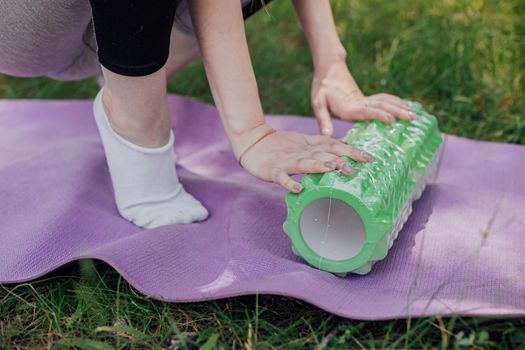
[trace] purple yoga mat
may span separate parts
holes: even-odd
[[[369,275],[342,278],[312,268],[292,254],[290,242],[281,227],[287,213],[284,201],[285,191],[276,185],[259,181],[240,168],[233,157],[215,107],[172,95],[169,100],[172,112],[179,177],[187,190],[201,200],[211,214],[205,222],[188,225],[173,225],[145,231],[120,217],[114,204],[109,174],[91,110],[91,101],[52,101],[0,100],[0,283],[15,283],[34,279],[70,261],[82,258],[102,259],[115,268],[138,290],[157,299],[178,302],[198,301],[255,293],[285,295],[304,300],[332,313],[355,319],[386,319],[435,315],[525,315],[525,146],[482,142],[447,136],[442,161],[436,182],[427,188],[386,259],[377,263]],[[316,121],[294,116],[269,116],[268,121],[277,128],[317,134]],[[342,136],[351,124],[335,121],[336,134]]]

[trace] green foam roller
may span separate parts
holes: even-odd
[[[410,103],[420,118],[411,122],[399,120],[389,125],[378,120],[356,122],[343,139],[350,145],[365,150],[373,155],[375,159],[372,163],[356,162],[349,158],[344,158],[357,170],[353,176],[347,176],[335,170],[326,173],[305,175],[301,180],[304,189],[298,194],[289,192],[286,196],[287,218],[283,225],[284,230],[291,240],[294,253],[316,268],[344,276],[349,273],[368,274],[375,262],[384,259],[405,222],[412,211],[412,203],[420,197],[426,185],[432,181],[436,171],[443,140],[439,132],[436,118],[425,111],[419,103]]]

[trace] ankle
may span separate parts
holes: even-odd
[[[111,91],[109,88],[105,87],[103,92],[102,103],[112,129],[118,134],[127,140],[140,146],[152,148],[160,147],[166,144],[169,140],[169,135],[171,127],[170,122],[170,116],[166,99],[160,99],[158,103],[150,104],[148,108],[143,108],[143,106],[136,106],[132,103],[125,101]]]

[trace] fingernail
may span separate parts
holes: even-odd
[[[326,161],[324,164],[324,166],[328,168],[333,169],[337,166],[336,165],[335,163],[330,161]]]
[[[348,175],[353,175],[355,173],[355,169],[353,168],[347,164],[346,164],[344,165],[343,166],[343,171]]]
[[[419,116],[415,113],[413,111],[409,111],[409,115],[412,120],[416,120],[419,119]]]
[[[323,128],[322,130],[322,134],[325,135],[330,135],[330,129],[328,128]]]
[[[395,118],[390,114],[387,114],[386,117],[388,121],[392,123],[395,122]]]
[[[302,188],[301,187],[299,184],[294,184],[293,187],[294,191],[299,192],[300,192]]]
[[[375,160],[375,158],[369,153],[365,151],[361,151],[361,154],[364,159],[369,162],[371,162]]]

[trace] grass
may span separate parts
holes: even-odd
[[[274,296],[249,296],[199,303],[175,304],[156,301],[137,292],[110,267],[98,261],[82,260],[34,282],[0,288],[0,348],[24,349],[28,348],[129,349],[158,348],[174,349],[253,348],[261,349],[410,348],[444,349],[489,348],[525,348],[525,319],[451,318],[432,317],[420,319],[377,322],[362,322],[339,318],[297,300]],[[525,2],[518,0],[500,2],[476,0],[455,1],[405,0],[388,2],[380,1],[339,0],[332,2],[340,35],[348,51],[348,62],[356,79],[366,94],[384,91],[420,101],[439,118],[441,129],[446,132],[475,139],[525,144],[525,99],[520,96],[525,89]],[[309,96],[311,64],[307,46],[288,1],[277,1],[268,8],[268,14],[261,13],[248,21],[247,31],[265,112],[311,115]],[[44,78],[24,79],[0,75],[0,98],[93,98],[98,88],[94,79],[78,82],[59,82]],[[198,62],[185,69],[169,87],[170,91],[212,102],[202,65]]]
[[[333,316],[305,303],[289,298],[274,296],[247,296],[200,303],[174,304],[156,301],[135,291],[117,272],[103,263],[90,260],[81,260],[34,282],[12,286],[4,286],[0,294],[1,309],[0,314],[0,348],[50,348],[65,349],[75,346],[80,349],[156,349],[206,349],[206,343],[222,348],[245,349],[364,348],[456,349],[483,348],[516,348],[525,341],[525,320],[512,320],[456,317],[448,318],[435,317],[411,320],[409,328],[406,320],[371,322],[352,321]]]

